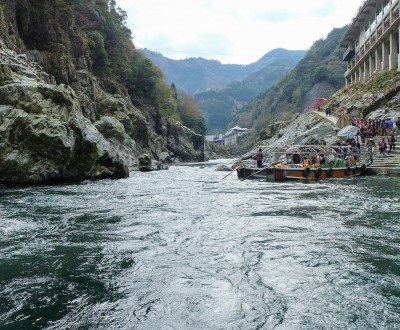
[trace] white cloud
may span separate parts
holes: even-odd
[[[325,38],[332,29],[342,27],[350,22],[363,0],[354,1],[344,0],[282,0],[278,1],[258,0],[189,0],[117,0],[117,5],[128,13],[128,26],[132,31],[135,47],[140,48],[145,47],[151,50],[159,51],[165,56],[172,58],[200,57],[219,60],[224,63],[240,63],[247,64],[255,61],[274,48],[282,47],[288,49],[308,49],[318,39]]]

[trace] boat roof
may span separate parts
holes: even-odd
[[[263,147],[263,150],[267,153],[273,153],[292,154],[296,153],[305,154],[322,154],[326,155],[331,154],[346,154],[350,152],[356,152],[357,148],[346,145],[333,145],[329,146],[313,145],[293,145],[289,146],[271,146]]]

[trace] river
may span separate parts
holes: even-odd
[[[0,329],[294,329],[399,329],[400,318],[400,178],[376,176],[311,183],[277,183],[251,180],[239,181],[234,173],[222,180],[227,172],[214,171],[218,162],[188,166],[172,166],[168,170],[148,173],[133,172],[129,178],[121,180],[88,181],[78,184],[0,190]],[[231,165],[229,160],[219,162]]]

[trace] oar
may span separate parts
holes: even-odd
[[[255,175],[260,172],[264,170],[266,170],[266,168],[264,168],[248,176],[243,179],[240,180],[243,181],[253,176],[254,175]]]
[[[224,179],[235,171],[243,165],[240,165],[238,166],[232,170],[229,174],[225,175],[221,180],[223,180]]]

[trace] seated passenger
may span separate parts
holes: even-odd
[[[295,164],[300,164],[301,162],[301,157],[299,153],[295,152],[292,156],[292,163]]]
[[[326,165],[326,159],[324,155],[322,154],[320,154],[319,157],[319,161],[320,165]]]

